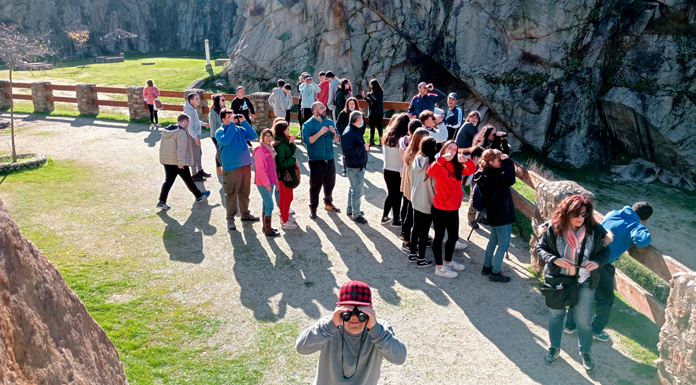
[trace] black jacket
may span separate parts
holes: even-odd
[[[360,129],[355,126],[350,124],[346,129],[341,137],[341,145],[344,157],[344,163],[347,168],[359,168],[364,169],[366,166],[368,158],[363,136],[360,132]]]
[[[455,139],[456,143],[459,148],[470,148],[472,145],[473,139],[478,132],[478,128],[470,122],[466,122],[457,132]]]
[[[591,288],[594,289],[598,286],[600,278],[600,270],[609,262],[610,252],[609,244],[612,238],[600,223],[596,223],[592,233],[593,239],[593,246],[590,255],[589,260],[598,263],[599,267],[591,272]],[[553,230],[553,226],[549,225],[542,237],[536,248],[537,253],[546,263],[544,274],[552,276],[557,276],[561,275],[561,268],[553,263],[554,260],[562,257],[562,253],[557,249],[556,243],[557,237]]]
[[[515,221],[515,209],[510,190],[516,179],[514,165],[509,158],[502,161],[501,167],[497,169],[479,170],[475,173],[474,178],[482,193],[483,203],[487,205],[486,212],[488,224],[496,227],[510,224]]]
[[[497,136],[496,136],[492,142],[488,140],[488,138],[484,139],[483,147],[486,149],[496,149],[500,150],[503,154],[505,154],[509,155],[510,152],[509,147],[507,140],[501,140],[501,138]]]
[[[350,113],[346,113],[345,111],[341,111],[337,116],[336,127],[338,131],[339,135],[342,135],[347,127],[348,127],[349,121],[349,117]]]
[[[374,117],[384,117],[383,102],[383,91],[378,91],[376,92],[371,92],[366,95],[365,99],[369,105],[369,115],[367,116]]]
[[[231,107],[235,114],[243,114],[246,120],[249,120],[249,114],[255,114],[254,106],[246,95],[243,99],[234,98],[231,103]],[[246,108],[243,108],[245,103],[246,101]]]

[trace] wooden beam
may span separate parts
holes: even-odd
[[[180,91],[160,91],[160,96],[163,97],[169,97],[184,98],[184,92]]]
[[[62,85],[51,84],[46,87],[51,90],[64,91],[71,91],[75,92],[76,90],[76,86]]]
[[[128,102],[124,101],[98,99],[93,102],[98,106],[104,106],[123,107],[129,107],[129,106]]]
[[[634,246],[628,250],[628,254],[667,282],[670,282],[674,274],[683,272],[688,273],[692,271],[689,268],[679,262],[668,256],[664,255],[652,246],[641,248]]]
[[[97,87],[92,87],[92,91],[95,92],[107,93],[120,94],[127,94],[127,92],[125,88],[113,87],[107,87],[95,86]]]
[[[12,97],[16,100],[32,100],[32,95],[18,94],[13,94]]]
[[[76,103],[77,103],[77,99],[74,97],[67,97],[53,96],[49,98],[54,102]]]
[[[665,323],[665,305],[660,302],[634,281],[617,269],[615,274],[616,284],[616,289],[623,297],[627,299],[630,304],[660,327]]]
[[[518,163],[514,161],[516,177],[521,180],[526,184],[534,189],[536,189],[538,185],[543,182],[549,182],[540,175],[532,171],[527,169]]]
[[[13,82],[12,84],[12,88],[31,88],[31,84],[29,83]]]
[[[510,189],[515,207],[524,215],[531,220],[535,217],[536,213],[536,206],[514,189]]]

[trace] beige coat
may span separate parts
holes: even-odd
[[[193,156],[188,141],[188,134],[185,129],[177,125],[169,125],[162,133],[160,144],[160,163],[164,165],[174,165],[193,166]]]

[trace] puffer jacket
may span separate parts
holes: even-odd
[[[591,236],[593,236],[593,246],[588,259],[599,264],[598,268],[590,272],[591,276],[591,289],[597,288],[600,278],[600,270],[609,262],[610,254],[610,250],[609,245],[613,239],[613,235],[605,230],[601,224],[596,223]],[[557,248],[556,244],[557,236],[554,232],[553,226],[549,223],[536,248],[537,254],[545,261],[546,265],[544,269],[544,274],[556,277],[561,275],[561,268],[553,263],[554,260],[562,257],[562,254]]]
[[[188,140],[188,134],[185,128],[178,125],[172,124],[163,130],[160,145],[160,163],[164,165],[178,165],[189,166],[193,165],[193,155],[190,148]]]

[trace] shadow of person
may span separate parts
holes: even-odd
[[[148,136],[142,140],[147,144],[148,144],[148,147],[155,147],[157,143],[161,140],[161,137],[162,131],[156,130],[151,130]]]
[[[175,219],[169,216],[167,211],[162,210],[156,214],[164,221],[166,225],[162,236],[163,244],[172,261],[191,263],[198,264],[204,260],[205,256],[203,252],[203,235],[213,235],[217,232],[216,228],[209,223],[212,209],[217,206],[209,206],[206,201],[202,203],[194,203],[191,213],[185,222],[181,224]]]

